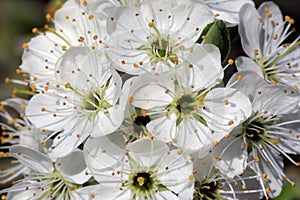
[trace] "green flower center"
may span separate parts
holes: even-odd
[[[134,198],[139,197],[148,197],[152,195],[158,188],[160,184],[158,183],[157,176],[154,172],[150,171],[142,171],[140,172],[133,172],[129,177],[128,181],[126,182],[126,186],[131,189],[132,193],[134,194]]]
[[[219,189],[223,187],[217,182],[215,181],[209,181],[205,179],[206,180],[201,181],[197,181],[196,180],[194,190],[195,188],[193,200],[210,200],[215,199],[224,200],[226,199],[219,194]]]

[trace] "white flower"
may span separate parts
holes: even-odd
[[[294,22],[294,20],[287,16],[283,19],[281,12],[277,5],[272,2],[265,2],[256,10],[253,6],[247,5],[242,8],[240,14],[240,22],[239,31],[241,38],[243,49],[249,57],[239,57],[236,61],[238,71],[247,70],[251,70],[256,72],[269,83],[275,84],[278,82],[284,84],[290,85],[296,88],[300,86],[300,80],[297,76],[299,75],[299,59],[300,52],[299,43],[299,37],[291,43],[284,43],[286,39],[293,31],[288,31]]]
[[[224,21],[229,26],[234,26],[238,24],[239,22],[239,12],[242,6],[246,4],[250,4],[250,5],[254,6],[254,2],[251,0],[195,0],[197,1],[205,4],[210,7],[217,18]]]
[[[212,153],[209,154],[203,157],[202,152],[194,152],[191,153],[193,157],[195,184],[194,188],[190,188],[182,193],[179,197],[184,200],[196,200],[194,199],[205,200],[216,199],[220,200],[231,199],[229,200],[244,199],[261,199],[262,190],[261,189],[257,177],[254,172],[250,169],[244,173],[237,177],[233,178],[228,177],[227,174],[223,174],[218,171],[213,162],[214,158]],[[185,192],[189,193],[190,195],[189,197]],[[188,191],[192,189],[192,192]]]
[[[135,7],[126,7],[117,15],[113,13],[109,16],[108,23],[108,29],[112,31],[108,50],[114,64],[118,70],[135,75],[149,72],[156,74],[172,69],[179,63],[181,63],[183,57],[193,51],[193,45],[198,39],[202,31],[206,25],[214,20],[214,15],[207,6],[196,2],[180,3],[174,0],[164,1],[155,0],[153,1],[144,1],[139,9]]]
[[[251,114],[251,108],[249,100],[240,92],[231,88],[219,88],[211,89],[216,85],[223,76],[223,70],[220,63],[220,54],[217,48],[213,45],[199,45],[194,49],[194,53],[189,56],[184,64],[177,69],[175,76],[171,73],[163,74],[157,77],[147,74],[130,79],[125,83],[124,87],[130,87],[129,94],[122,97],[121,101],[127,101],[136,107],[143,109],[146,114],[150,116],[151,120],[146,126],[149,132],[155,137],[166,142],[172,142],[177,146],[184,149],[199,149],[207,146],[211,146],[223,137],[237,125]]]
[[[57,85],[48,85],[50,89],[32,97],[26,110],[26,114],[30,121],[37,127],[55,131],[63,131],[55,136],[53,144],[50,150],[50,155],[54,157],[59,157],[67,154],[77,147],[89,136],[99,136],[111,133],[119,127],[123,120],[123,111],[117,103],[121,92],[121,87],[122,83],[121,78],[115,71],[108,68],[105,57],[95,50],[91,50],[86,47],[72,47],[64,56],[60,61],[56,69],[57,79]]]
[[[54,23],[54,27],[47,28],[46,31],[42,30],[33,29],[33,33],[38,33],[38,35],[30,40],[27,44],[23,44],[24,52],[22,59],[22,64],[20,67],[22,71],[31,74],[31,84],[35,84],[37,89],[45,87],[47,82],[52,82],[55,78],[55,67],[56,63],[61,56],[63,56],[66,50],[73,46],[86,46],[92,48],[101,49],[104,45],[104,39],[106,39],[107,33],[106,35],[105,21],[94,16],[93,7],[88,4],[80,3],[73,0],[68,0],[61,9],[57,10],[52,21],[49,15],[47,15],[48,20]]]
[[[109,135],[89,140],[85,145],[84,149],[86,161],[89,168],[95,179],[101,184],[84,188],[78,191],[79,196],[83,199],[89,199],[91,195],[96,199],[105,199],[109,200],[120,199],[171,199],[180,199],[175,195],[188,188],[193,187],[194,179],[192,174],[193,170],[192,163],[187,156],[175,151],[170,151],[167,145],[160,141],[150,139],[146,138],[138,140],[130,144],[126,148],[128,153],[125,155],[125,140],[119,142]]]
[[[227,137],[225,137],[213,151],[216,157],[215,162],[221,172],[226,174],[231,177],[240,174],[249,166],[256,173],[260,180],[260,184],[264,191],[264,195],[272,197],[278,196],[282,188],[282,181],[285,177],[293,186],[294,182],[287,178],[283,171],[283,158],[278,154],[281,154],[290,160],[296,167],[300,165],[290,158],[286,153],[299,154],[300,150],[298,145],[299,141],[299,113],[298,104],[300,100],[298,91],[290,87],[281,85],[267,85],[255,72],[247,71],[236,73],[228,83],[231,87],[237,88],[248,96],[252,103],[252,115],[239,126],[234,129]],[[257,84],[252,84],[254,82]]]
[[[51,198],[63,200],[72,199],[72,193],[77,189],[81,187],[83,183],[87,182],[91,175],[86,175],[86,167],[82,151],[77,149],[67,156],[57,160],[54,165],[47,155],[19,145],[15,145],[10,148],[11,157],[12,156],[16,158],[25,166],[31,169],[32,171],[16,184],[2,191],[8,192],[7,199],[14,200],[40,199]]]
[[[46,143],[43,143],[43,141],[51,132],[44,130],[38,129],[30,123],[25,115],[25,108],[27,104],[27,100],[19,98],[11,98],[1,102],[0,107],[0,114],[2,121],[0,124],[1,126],[1,150],[8,149],[12,145],[16,144],[20,144],[34,150],[41,152],[47,152]],[[17,160],[12,160],[8,168],[1,170],[0,173],[1,183],[7,183],[15,180],[21,175],[31,170]],[[0,158],[5,158],[10,155],[1,151],[0,154]]]

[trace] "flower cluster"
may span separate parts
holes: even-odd
[[[286,40],[294,30],[290,28],[295,21],[287,16],[283,18],[280,9],[272,2],[265,2],[257,9],[251,0],[88,0],[68,0],[54,14],[45,16],[49,23],[42,29],[34,28],[33,33],[37,35],[23,45],[24,50],[22,64],[18,70],[28,76],[27,80],[6,79],[6,81],[29,86],[29,90],[14,89],[14,97],[1,102],[0,109],[2,136],[1,158],[11,157],[11,166],[0,172],[1,182],[13,182],[12,186],[4,189],[2,198],[12,200],[28,199],[86,200],[90,199],[105,200],[149,199],[188,200],[235,199],[268,199],[278,196],[282,189],[283,179],[295,185],[283,171],[283,156],[299,167],[300,162],[294,161],[289,154],[300,154],[300,100],[299,87],[300,59],[299,36],[289,44]],[[229,29],[238,31],[246,56],[228,60],[230,50],[230,38]],[[31,94],[30,99],[15,97],[17,93]],[[233,74],[225,73],[227,68],[234,68],[235,63],[237,72]]]

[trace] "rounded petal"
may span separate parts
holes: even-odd
[[[203,89],[212,87],[218,84],[219,80],[223,78],[223,69],[221,63],[221,55],[219,49],[215,45],[209,44],[204,44],[200,45],[195,45],[192,52],[186,57],[186,61],[182,65],[180,69],[179,67],[177,73],[178,79],[185,88],[190,88],[195,91]]]
[[[78,184],[82,184],[86,182],[90,179],[91,175],[86,174],[87,167],[84,160],[83,153],[81,150],[77,149],[70,154],[61,158],[57,159],[56,163],[55,164],[56,168],[58,171],[65,179]]]
[[[238,72],[247,70],[252,71],[256,73],[262,78],[264,78],[264,76],[262,70],[256,62],[250,58],[242,56],[241,56],[237,58],[235,62],[237,67]]]
[[[129,155],[133,160],[141,166],[149,167],[161,162],[162,156],[163,155],[167,154],[169,150],[168,146],[164,143],[162,141],[156,140],[152,140],[148,138],[144,138],[136,141],[128,145]]]
[[[44,154],[41,153],[25,147],[19,145],[15,145],[15,146],[10,147],[10,155],[18,159],[22,164],[31,169],[37,172],[44,173],[52,173],[53,169],[52,161],[49,158],[49,157]]]
[[[230,79],[227,84],[227,88],[228,87],[234,88],[240,91],[249,98],[250,101],[253,102],[255,96],[258,91],[261,91],[262,87],[268,84],[267,83],[267,82],[259,76],[258,75],[256,72],[250,71],[242,71],[234,74]],[[241,80],[239,79],[242,78]]]
[[[175,137],[176,129],[176,120],[177,118],[175,114],[169,114],[171,115],[161,117],[156,119],[151,120],[146,126],[148,131],[157,139],[158,139],[167,143],[167,142],[171,142],[174,137]]]
[[[118,184],[109,185],[107,184],[100,184],[96,185],[83,187],[77,190],[72,191],[71,195],[73,199],[80,200],[84,200],[91,199],[92,196],[94,196],[94,199],[117,200],[115,199],[122,200],[127,200],[131,198],[132,194],[130,190],[120,190],[120,185]]]
[[[261,113],[267,112],[268,116],[270,114],[278,115],[276,114],[286,114],[295,112],[298,108],[298,105],[300,100],[300,96],[297,90],[291,87],[282,85],[267,85],[263,87],[262,86],[261,90],[256,93],[255,99],[253,102],[253,110],[258,112]]]
[[[218,169],[219,169],[222,174],[226,174],[228,177],[232,178],[235,176],[242,174],[244,169],[247,167],[247,148],[244,147],[244,143],[242,139],[243,138],[238,137],[230,136],[232,137],[222,139],[219,144],[219,145],[214,148],[213,153],[218,159],[214,159],[214,163]]]
[[[125,155],[125,141],[120,132],[116,132],[106,136],[98,137],[92,139],[88,139],[84,146],[84,150],[83,151],[85,160],[89,170],[94,176],[95,179],[100,182],[104,180],[121,180],[121,177],[115,172],[122,166]],[[113,177],[112,172],[116,173]]]
[[[249,57],[253,58],[254,60],[255,56],[255,50],[257,50],[260,55],[263,53],[263,49],[261,41],[263,36],[263,32],[261,27],[262,25],[260,21],[259,23],[259,18],[262,18],[261,17],[256,9],[252,5],[248,4],[245,4],[241,9],[239,15],[240,20],[239,27],[239,33],[241,37],[241,41],[242,43],[243,49]]]
[[[208,126],[213,130],[217,132],[225,132],[225,134],[232,130],[235,127],[249,117],[252,113],[252,106],[248,98],[244,94],[237,90],[232,88],[215,88],[209,92],[205,98],[205,102],[204,103],[205,109],[202,110],[204,114],[203,116]]]

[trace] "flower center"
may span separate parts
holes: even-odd
[[[139,172],[134,172],[130,175],[128,180],[126,184],[131,190],[134,195],[134,197],[148,197],[152,195],[158,188],[159,185],[155,173],[151,171],[143,171]]]
[[[171,67],[172,69],[178,62],[178,57],[174,52],[176,45],[172,40],[169,35],[162,35],[154,23],[155,22],[149,22],[149,27],[154,30],[154,32],[148,39],[148,44],[141,47],[138,49],[146,51],[150,59],[151,64],[154,65],[158,63],[163,63]]]
[[[37,179],[37,181],[41,183],[42,190],[46,190],[39,196],[38,200],[41,200],[45,198],[49,195],[50,199],[55,199],[60,196],[61,197],[63,197],[63,199],[70,199],[70,192],[81,187],[81,185],[74,184],[69,182],[62,177],[55,169],[51,174],[47,175],[42,174],[37,177],[36,177],[32,179]]]
[[[224,198],[220,196],[218,190],[223,187],[217,182],[215,181],[202,180],[204,181],[196,181],[195,184],[194,200],[206,200],[217,199],[221,199],[223,200]]]
[[[256,113],[250,119],[243,123],[244,131],[244,135],[250,144],[252,143],[256,143],[271,142],[272,144],[276,144],[279,142],[276,140],[272,140],[274,139],[269,138],[267,133],[269,129],[270,126],[273,125],[277,118],[275,115],[271,115],[266,117],[260,116]]]
[[[195,110],[195,102],[198,102],[190,95],[184,95],[180,97],[176,103],[176,108],[179,112],[185,114],[183,115],[187,115],[189,114],[193,111]]]

